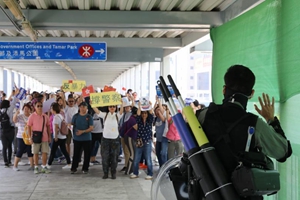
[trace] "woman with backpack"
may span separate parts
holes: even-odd
[[[17,153],[15,157],[13,170],[15,171],[19,171],[18,166],[18,164],[24,152],[27,152],[27,155],[30,163],[30,167],[28,170],[34,170],[33,157],[31,145],[26,145],[23,140],[23,136],[22,135],[24,131],[28,131],[27,124],[28,119],[32,111],[31,105],[27,104],[24,104],[23,109],[22,107],[23,114],[20,114],[20,110],[18,109],[16,113],[14,114],[13,118],[13,122],[17,125],[18,129],[17,138],[17,145],[18,143]]]
[[[66,149],[66,135],[63,135],[61,132],[62,125],[61,125],[64,119],[60,112],[61,111],[60,106],[58,103],[53,103],[51,106],[51,112],[54,114],[53,123],[49,125],[53,127],[53,140],[51,148],[51,152],[48,161],[48,165],[51,166],[55,156],[57,150],[59,145],[61,151],[65,157],[67,161],[67,165],[61,168],[66,169],[71,169],[71,162],[70,157]]]
[[[12,143],[14,139],[15,131],[15,129],[13,121],[13,111],[16,106],[16,97],[14,97],[11,103],[7,100],[3,100],[1,103],[0,112],[1,132],[1,140],[3,148],[2,151],[3,158],[4,160],[5,168],[9,167],[11,165],[12,149]],[[18,93],[17,91],[16,94]]]
[[[100,117],[102,118],[104,122],[103,137],[101,143],[101,153],[103,170],[104,174],[103,179],[107,179],[108,178],[109,168],[111,172],[111,177],[112,179],[116,179],[116,171],[118,164],[118,159],[120,148],[120,141],[118,128],[119,120],[122,116],[120,113],[117,113],[117,105],[111,105],[113,106],[108,106],[109,111],[107,112],[101,112],[98,108],[94,108],[95,113]],[[123,110],[123,102],[120,109]]]

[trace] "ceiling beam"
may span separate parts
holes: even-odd
[[[163,30],[172,29],[199,29],[208,28],[212,26],[218,26],[224,23],[219,12],[205,12],[195,11],[191,12],[177,11],[120,11],[78,10],[42,10],[24,9],[23,12],[34,28],[38,30],[103,30],[116,28],[120,30],[125,29],[159,29]],[[3,26],[8,25],[7,20],[3,21],[4,18],[2,12],[0,15],[0,27],[3,28]]]
[[[96,42],[106,42],[108,47],[127,47],[132,48],[130,47],[139,48],[178,48],[176,49],[181,48],[182,44],[181,43],[181,38],[101,38],[89,37],[91,38],[73,37],[40,37],[38,41],[41,42]],[[2,36],[0,39],[2,41],[26,42],[30,42],[31,40],[27,37],[8,37]]]
[[[248,11],[254,7],[264,2],[266,0],[239,0],[237,1],[236,1],[232,4],[225,10],[221,12],[221,15],[224,22],[225,23],[235,18]]]

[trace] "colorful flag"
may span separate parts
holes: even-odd
[[[111,86],[108,86],[106,84],[103,90],[103,92],[107,92],[116,91],[116,89]]]
[[[82,93],[83,97],[89,97],[90,95],[90,93],[94,93],[94,89],[92,85],[90,85],[82,89]]]

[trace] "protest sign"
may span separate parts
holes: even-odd
[[[158,97],[162,98],[162,96],[163,98],[162,93],[158,85],[156,85],[156,93]],[[173,96],[174,95],[174,91],[171,85],[167,85],[167,86],[169,90],[171,95]]]
[[[74,92],[82,92],[82,90],[86,85],[86,81],[80,80],[63,80],[62,87],[64,91],[65,92],[69,91]]]
[[[90,103],[92,108],[96,107],[100,107],[114,105],[120,105],[122,103],[121,99],[121,95],[119,93],[115,92],[104,92],[100,93],[91,93],[90,95],[90,99],[91,103]]]
[[[139,101],[140,101],[141,109],[141,111],[144,111],[151,110],[151,106],[149,100],[149,98],[147,97],[141,97]]]

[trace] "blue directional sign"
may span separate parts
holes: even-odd
[[[105,42],[97,42],[93,43],[89,42],[85,43],[63,42],[0,42],[0,60],[53,60],[57,61],[61,60],[96,61],[107,61],[107,46]]]

